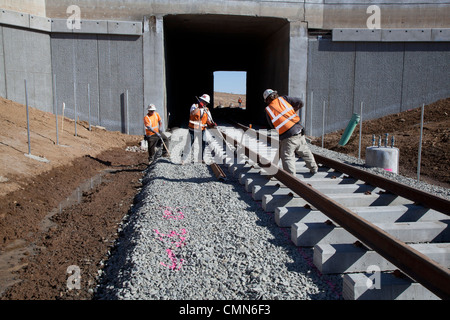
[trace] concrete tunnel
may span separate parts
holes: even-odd
[[[232,115],[227,113],[227,108],[220,113],[213,112],[215,122],[223,120],[223,115],[232,116],[234,120],[247,124],[249,123],[266,125],[262,93],[268,86],[282,93],[288,93],[289,57],[289,23],[286,19],[221,15],[197,15],[183,14],[164,16],[164,23],[167,118],[169,127],[187,126],[190,106],[196,101],[195,97],[207,92],[211,97],[210,110],[217,104],[213,101],[214,81],[213,75],[215,71],[245,71],[247,75],[246,96],[247,102],[245,111],[239,112],[235,109]]]

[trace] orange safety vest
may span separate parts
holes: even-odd
[[[198,107],[195,109],[190,113],[189,128],[196,130],[200,129],[203,130],[206,128],[208,120],[207,108],[204,108],[203,114],[201,114],[201,110]]]
[[[300,118],[292,106],[284,99],[284,98],[280,97],[274,100],[266,107],[266,111],[270,118],[273,125],[280,135],[289,130],[292,126],[300,121]]]
[[[155,132],[159,132],[159,122],[162,120],[157,112],[153,112],[155,113],[151,116],[150,116],[147,114],[144,118],[144,126],[146,127],[150,126]],[[153,135],[155,134],[151,131],[147,129],[145,129],[146,135],[149,136]]]

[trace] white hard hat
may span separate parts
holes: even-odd
[[[208,94],[204,94],[199,98],[202,100],[208,103],[209,105],[210,101],[210,96]]]
[[[153,104],[149,104],[148,107],[148,111],[156,111],[156,106]]]
[[[273,93],[277,93],[278,92],[271,89],[266,89],[263,94],[263,97],[265,101],[267,98],[268,97]]]

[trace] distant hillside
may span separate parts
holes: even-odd
[[[220,105],[224,107],[230,107],[232,103],[232,107],[239,107],[239,106],[238,100],[240,96],[242,100],[242,104],[241,105],[244,109],[246,105],[246,96],[244,95],[228,93],[218,92],[214,92],[214,108],[216,108]]]

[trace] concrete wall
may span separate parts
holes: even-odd
[[[3,8],[9,10],[21,12],[46,17],[46,0],[0,0],[0,8]]]
[[[321,0],[310,0],[305,4],[306,15],[305,20],[309,21],[309,28],[316,28],[330,29],[339,28],[367,28],[367,20],[373,12],[367,13],[368,6],[376,5],[380,8],[381,28],[446,28],[450,27],[450,23],[448,16],[450,13],[450,3],[447,1],[423,0]]]
[[[164,38],[164,26],[162,17],[150,16],[152,17],[145,17],[144,21],[143,48],[143,68],[144,80],[143,84],[144,98],[144,108],[150,104],[155,104],[156,108],[162,119],[164,127],[167,127],[168,123],[168,117],[166,95],[166,81]]]
[[[318,136],[322,134],[323,104],[325,100],[325,133],[345,128],[353,113],[360,113],[360,105],[363,101],[363,120],[371,119],[421,106],[450,96],[450,63],[450,43],[376,43],[334,42],[324,39],[320,40],[310,39],[309,43],[307,104],[306,117],[308,135]],[[313,104],[311,109],[311,100]]]
[[[308,134],[316,136],[322,134],[323,104],[325,101],[325,126],[327,132],[332,131],[342,128],[352,114],[353,106],[353,97],[355,58],[355,45],[351,43],[345,44],[328,41],[309,40],[307,98],[305,102],[306,108],[306,129]],[[330,113],[328,110],[334,110]]]
[[[5,68],[4,52],[3,43],[3,26],[0,25],[0,96],[5,97],[7,96],[6,91],[6,87]]]
[[[89,115],[88,84],[90,89],[91,105],[91,124],[104,126],[110,130],[133,134],[143,134],[142,120],[144,115],[143,110],[143,72],[142,37],[138,36],[103,35],[63,34],[53,34],[51,40],[53,69],[56,75],[58,107],[58,114],[62,113],[62,102],[66,104],[65,115],[71,118],[75,118],[75,103],[77,110],[77,114],[80,120],[88,120]],[[128,111],[127,113],[126,93],[128,89]]]
[[[338,28],[365,28],[368,17],[367,8],[371,5],[379,5],[381,12],[382,28],[449,28],[450,3],[446,1],[426,0],[275,0],[271,1],[261,0],[244,1],[240,0],[113,0],[94,1],[88,0],[79,0],[75,2],[71,0],[46,0],[46,13],[53,18],[66,18],[66,8],[74,4],[80,7],[83,19],[98,19],[141,20],[142,15],[189,14],[220,14],[285,18],[291,21],[302,21],[307,22],[309,28],[329,29]]]
[[[307,80],[308,76],[307,72],[308,50],[308,32],[306,23],[302,22],[290,22],[289,57],[289,95],[300,97],[305,100],[307,93]],[[305,127],[306,119],[306,108],[302,108],[300,114],[302,123]]]
[[[46,8],[48,16],[55,18],[66,18],[66,8],[74,4],[80,7],[83,19],[91,19],[134,20],[139,21],[143,15],[152,15],[159,16],[169,14],[219,14],[249,16],[270,17],[275,17],[286,18],[296,20],[304,16],[304,0],[298,0],[291,1],[277,0],[270,1],[262,0],[251,0],[247,1],[237,0],[130,0],[105,0],[101,1],[83,0],[79,0],[75,2],[72,0],[46,0]]]
[[[405,48],[403,78],[404,78],[402,94],[402,111],[419,106],[425,103],[438,100],[444,98],[450,97],[450,43],[406,43]]]
[[[3,97],[25,104],[25,89],[24,80],[27,80],[28,99],[29,105],[47,111],[52,111],[53,99],[50,42],[50,38],[48,34],[42,32],[13,28],[6,26],[0,26],[1,36],[0,36],[2,52],[0,55],[1,70],[0,91]]]

